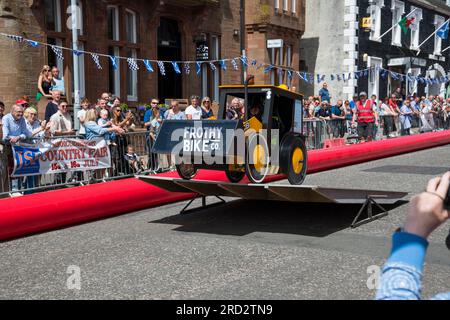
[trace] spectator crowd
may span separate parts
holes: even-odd
[[[362,142],[436,131],[450,129],[450,98],[446,99],[440,96],[420,96],[416,94],[409,96],[402,95],[402,90],[398,88],[388,97],[381,99],[374,95],[370,97],[364,92],[354,96],[352,100],[337,99],[334,103],[329,92],[327,83],[324,83],[317,96],[311,96],[304,100],[304,117],[310,119],[320,119],[327,122],[327,133],[334,138],[342,138],[355,135]]]

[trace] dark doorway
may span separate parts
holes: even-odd
[[[158,30],[158,60],[163,61],[181,61],[181,37],[177,21],[165,18],[161,18]],[[158,74],[158,92],[159,98],[162,103],[165,99],[172,98],[182,98],[182,75],[175,72],[171,63],[165,63],[165,76],[162,76],[160,72]],[[179,65],[180,70],[183,71],[183,65]]]

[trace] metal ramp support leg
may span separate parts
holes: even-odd
[[[389,212],[389,211],[384,208],[374,200],[372,196],[368,196],[365,202],[361,208],[353,221],[351,225],[351,228],[356,228],[363,225],[381,218],[388,216]],[[379,208],[382,212],[380,214],[374,215],[373,214],[373,205],[374,205]],[[367,213],[367,218],[360,221],[357,221],[365,210]]]
[[[192,208],[193,209],[188,209],[191,205],[197,198],[191,199],[188,203],[180,212],[181,215],[185,215],[190,214],[203,209],[216,207],[225,203],[227,202],[222,198],[218,196],[213,196],[216,198],[220,200],[220,202],[215,203],[208,205],[206,203],[206,196],[201,196],[202,204],[200,207]]]

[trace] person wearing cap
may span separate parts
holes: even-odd
[[[357,129],[359,138],[361,142],[372,141],[373,135],[373,127],[378,121],[377,115],[373,109],[371,100],[367,99],[367,92],[361,92],[359,96],[360,100],[356,104],[356,109],[353,115],[352,126],[354,126],[356,122],[358,122]]]

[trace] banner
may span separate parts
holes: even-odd
[[[44,141],[34,144],[22,144],[13,146],[14,168],[12,176],[17,177],[68,172],[75,171],[80,171],[111,168],[111,160],[110,151],[104,139],[92,140],[64,139],[56,139],[51,141]]]

